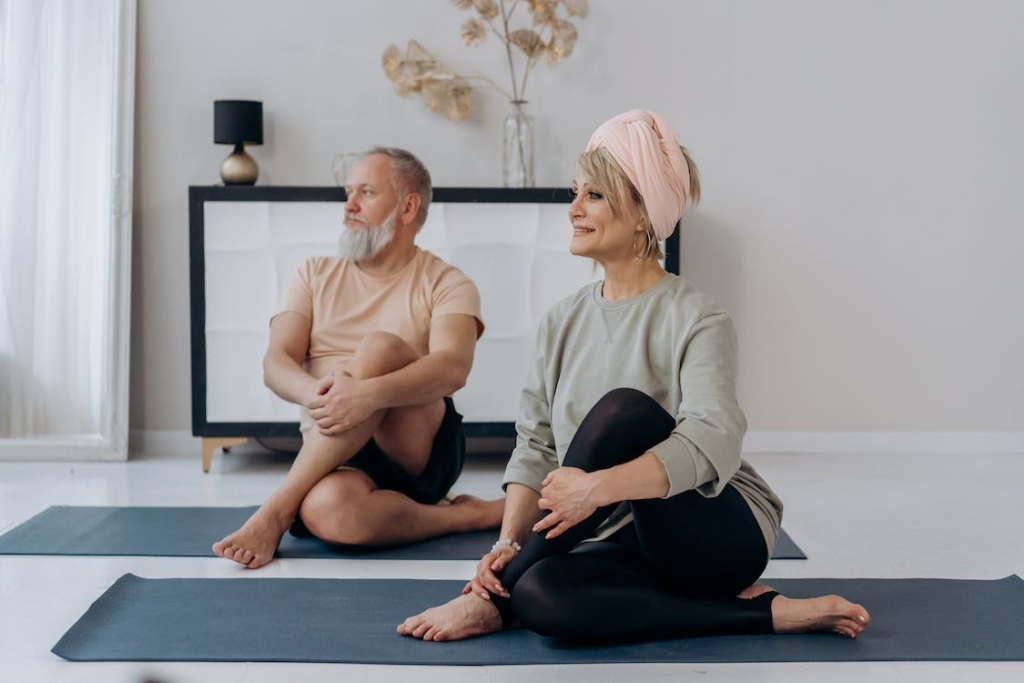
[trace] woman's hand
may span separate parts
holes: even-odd
[[[463,589],[462,594],[473,593],[484,599],[490,600],[490,593],[509,599],[510,595],[497,578],[496,573],[501,572],[516,555],[517,551],[510,546],[503,546],[495,550],[489,551],[478,563],[476,573]]]
[[[572,467],[561,467],[549,473],[543,482],[540,498],[537,503],[541,509],[550,510],[549,514],[533,526],[533,531],[538,533],[548,530],[545,538],[551,539],[560,535],[573,526],[593,514],[602,504],[597,498],[596,493],[597,479],[594,474]]]

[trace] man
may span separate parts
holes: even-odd
[[[415,236],[425,221],[432,193],[429,174],[418,159],[404,150],[374,147],[354,168],[346,184],[345,229],[339,241],[340,257],[310,258],[288,284],[279,308],[271,320],[269,346],[264,361],[264,382],[280,397],[303,406],[302,416],[303,445],[282,484],[240,529],[213,545],[216,554],[256,569],[270,561],[286,529],[336,543],[380,545],[406,543],[448,533],[496,527],[501,523],[504,500],[484,501],[467,495],[441,501],[461,471],[464,445],[460,418],[448,396],[463,386],[471,368],[475,344],[483,330],[478,290],[462,272],[414,245]]]

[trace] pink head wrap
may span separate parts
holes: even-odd
[[[690,178],[687,163],[680,149],[676,133],[661,115],[651,111],[637,109],[618,115],[601,125],[590,138],[586,151],[606,148],[639,192],[644,201],[655,233],[659,240],[666,239],[673,231],[689,201]]]

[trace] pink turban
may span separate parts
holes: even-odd
[[[659,240],[665,240],[673,231],[688,203],[690,182],[688,165],[680,149],[676,133],[661,115],[650,111],[637,109],[618,115],[603,124],[594,132],[587,146],[587,151],[606,148],[639,192],[644,201],[655,233]]]

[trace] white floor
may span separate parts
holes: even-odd
[[[1004,663],[936,662],[840,664],[825,663],[575,666],[543,667],[407,667],[351,665],[154,663],[67,663],[49,652],[53,644],[105,589],[126,571],[145,577],[361,577],[464,578],[472,571],[473,562],[302,560],[277,561],[253,574],[217,558],[0,557],[0,681],[11,683],[45,681],[141,681],[150,678],[166,682],[369,681],[520,682],[525,679],[570,681],[676,681],[691,677],[727,681],[977,681],[1024,681],[1024,662]],[[786,501],[785,527],[811,559],[771,562],[765,577],[935,577],[989,579],[1024,573],[1024,494],[1024,455],[804,455],[764,454],[748,457]],[[288,461],[245,446],[228,455],[216,454],[211,474],[202,474],[199,454],[142,458],[119,464],[81,463],[0,463],[0,534],[52,505],[235,505],[259,503],[279,479]],[[501,464],[492,458],[481,458],[468,465],[456,491],[496,496]]]

